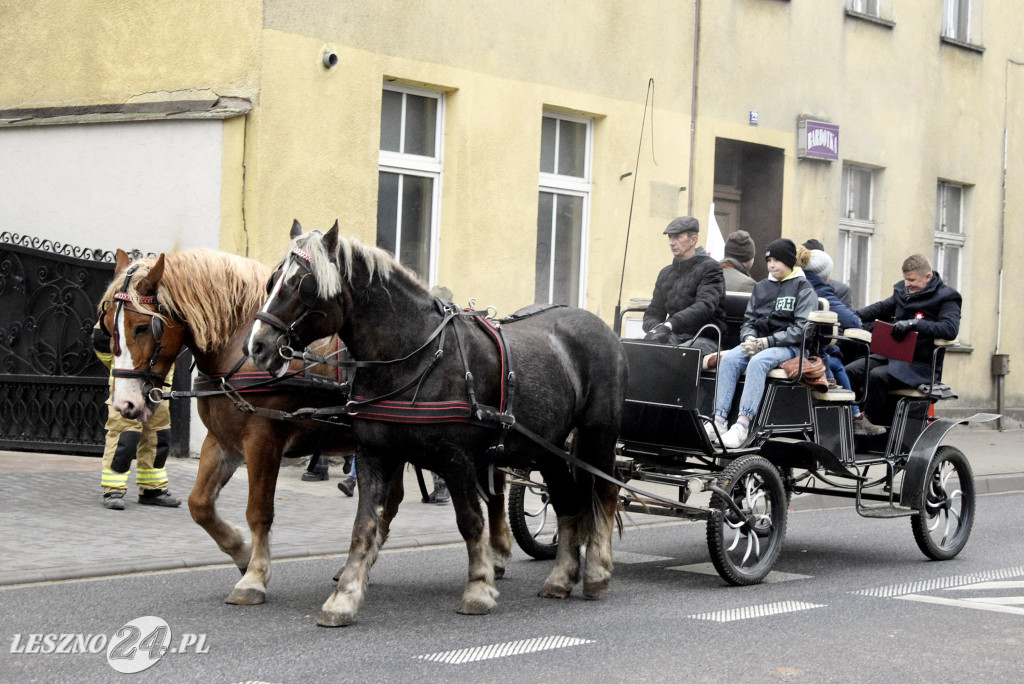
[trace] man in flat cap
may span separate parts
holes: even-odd
[[[672,263],[661,270],[657,278],[651,302],[644,313],[643,328],[647,333],[646,339],[658,342],[696,347],[706,354],[717,351],[717,336],[711,328],[696,336],[703,326],[710,324],[725,332],[725,286],[722,266],[712,257],[696,253],[700,227],[697,218],[682,215],[669,223],[665,230],[674,259]]]

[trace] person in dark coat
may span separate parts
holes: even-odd
[[[721,443],[727,448],[736,448],[744,445],[762,400],[768,371],[783,362],[800,354],[804,327],[809,315],[816,308],[817,300],[814,290],[804,276],[802,269],[797,264],[797,247],[789,239],[778,239],[768,245],[765,255],[769,277],[757,283],[748,303],[740,335],[742,343],[721,355],[717,362],[718,368],[714,420],[705,425],[709,438],[715,442],[721,433]],[[739,379],[745,371],[745,382],[740,398],[738,415],[735,423],[725,431]]]
[[[853,309],[851,288],[845,283],[841,281],[830,279],[829,283],[839,299],[848,309]],[[812,238],[803,243],[803,246],[809,250],[818,250],[825,251],[823,245],[820,240]]]
[[[803,267],[805,277],[814,288],[818,298],[828,301],[830,311],[836,313],[840,331],[861,328],[862,323],[859,317],[841,301],[830,284],[830,277],[834,262],[827,253],[819,249],[808,250],[803,246],[799,246],[797,264]],[[846,371],[842,354],[838,346],[830,345],[821,350],[828,377],[833,378],[843,389],[852,390],[852,384]],[[888,432],[885,427],[875,425],[866,417],[857,403],[851,406],[853,421],[853,430],[855,435],[877,436]]]
[[[752,266],[756,251],[754,241],[746,231],[738,230],[730,234],[726,241],[724,249],[724,259],[720,262],[722,266],[725,280],[725,288],[727,292],[752,292],[756,282],[750,275],[749,270]]]
[[[870,380],[864,410],[872,421],[885,423],[884,416],[887,394],[890,389],[913,388],[931,382],[931,363],[936,339],[954,340],[959,333],[962,299],[958,292],[944,283],[925,256],[915,253],[905,260],[902,267],[903,279],[894,285],[892,296],[858,310],[857,315],[865,322],[880,320],[893,323],[892,337],[898,341],[914,330],[918,333],[912,363],[893,360],[871,354]],[[866,376],[867,358],[860,358],[845,367],[853,383],[862,386]],[[936,380],[941,377],[941,364],[936,370]]]
[[[643,330],[648,333],[645,339],[658,342],[696,347],[706,354],[717,351],[717,334],[712,330],[706,330],[697,337],[702,327],[710,324],[725,332],[725,290],[722,266],[713,257],[698,253],[699,221],[691,216],[681,216],[669,223],[665,230],[674,258],[673,263],[661,270],[657,278],[651,302],[646,309],[643,320]]]

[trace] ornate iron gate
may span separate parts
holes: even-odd
[[[103,450],[108,371],[92,353],[91,336],[99,300],[113,275],[115,256],[110,251],[84,249],[37,238],[0,233],[0,448],[65,453],[100,454]]]

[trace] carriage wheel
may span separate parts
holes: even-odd
[[[717,493],[712,496],[711,506],[720,512],[707,520],[707,540],[712,561],[721,578],[734,585],[747,585],[759,583],[772,569],[780,553],[786,529],[787,513],[785,488],[778,470],[768,461],[760,456],[750,455],[734,460],[723,472],[719,479],[719,487],[726,492],[742,512],[742,516]]]
[[[508,511],[510,527],[516,542],[527,554],[538,560],[549,560],[555,558],[557,547],[557,522],[554,510],[550,503],[549,494],[546,487],[541,484],[534,485],[510,484],[508,498]],[[531,471],[517,470],[516,474],[523,479],[530,479]]]
[[[955,557],[967,543],[974,522],[975,496],[973,473],[964,454],[952,446],[945,445],[939,447],[928,471],[918,508],[919,513],[911,518],[913,533],[918,546],[925,555],[934,560],[946,560]]]

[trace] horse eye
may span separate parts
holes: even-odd
[[[134,327],[134,332],[133,330],[135,336],[140,336],[146,334],[150,328],[150,324],[141,324]]]

